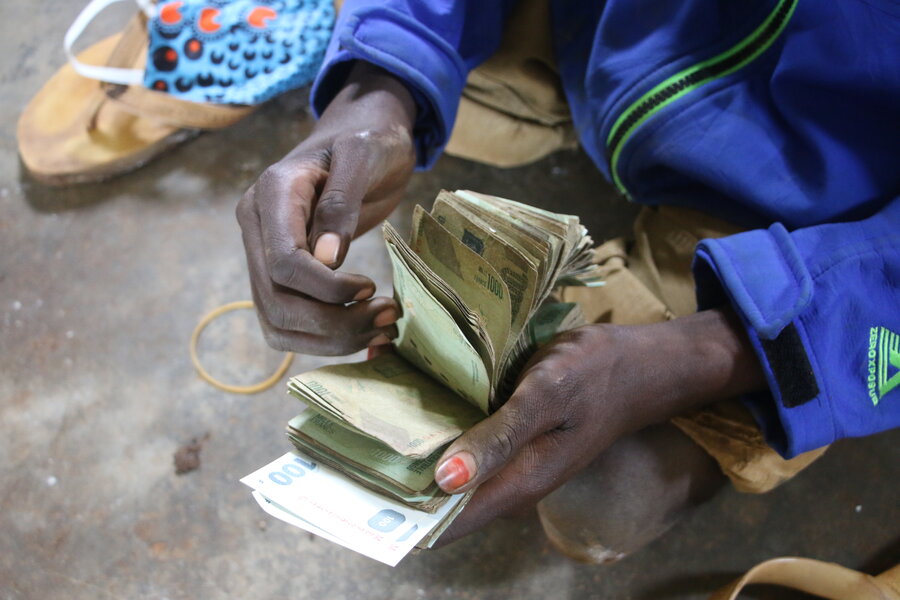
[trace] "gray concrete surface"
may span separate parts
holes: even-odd
[[[45,1],[0,5],[0,408],[0,599],[214,598],[664,598],[697,599],[757,561],[780,554],[807,555],[877,572],[900,559],[898,492],[898,432],[840,443],[795,481],[766,496],[744,496],[727,490],[647,549],[610,567],[577,566],[551,551],[534,520],[504,521],[445,549],[408,558],[394,570],[265,517],[237,479],[288,449],[281,429],[298,407],[279,387],[253,397],[229,395],[211,388],[196,376],[187,358],[188,337],[201,315],[215,306],[249,296],[243,252],[233,214],[234,204],[258,173],[305,135],[311,124],[300,93],[273,103],[231,129],[202,136],[134,174],[103,184],[51,190],[27,179],[18,163],[14,133],[18,111],[63,60],[59,41],[80,4]],[[502,171],[444,157],[431,173],[417,175],[395,222],[403,229],[414,202],[427,203],[441,187],[474,189],[582,212],[598,241],[625,231],[635,209],[616,199],[582,153],[566,151],[527,168]],[[267,373],[280,357],[264,349],[251,314],[236,314],[209,331],[201,350],[218,375],[246,383]],[[377,234],[368,234],[355,245],[346,268],[372,274],[383,291],[390,287],[386,257]],[[180,446],[205,436],[199,469],[181,476],[174,473],[173,455]],[[291,370],[305,371],[333,360],[301,356]],[[757,598],[796,597],[761,589]]]

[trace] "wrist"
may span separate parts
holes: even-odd
[[[766,385],[764,373],[744,327],[738,317],[729,306],[699,312],[673,322],[689,340],[690,354],[696,357],[696,392],[700,401],[711,401],[740,395],[764,389]]]
[[[348,118],[347,107],[353,106],[351,117],[360,116],[370,120],[374,117],[381,125],[388,123],[402,127],[411,135],[417,114],[416,104],[411,93],[404,82],[386,70],[365,61],[356,61],[350,71],[343,87],[333,99],[323,113],[321,121],[326,123],[331,120],[344,121]]]
[[[646,374],[651,392],[642,396],[643,405],[637,413],[641,422],[636,424],[636,428],[667,420],[672,417],[721,400],[764,389],[766,384],[762,369],[743,327],[731,307],[707,310],[666,322],[639,327],[643,352],[656,365]]]

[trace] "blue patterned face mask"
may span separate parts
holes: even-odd
[[[144,79],[144,86],[191,100],[222,103],[257,104],[287,90],[302,86],[313,79],[323,59],[334,23],[335,14],[332,0],[222,0],[218,1],[176,0],[158,5],[158,15],[148,22],[149,38],[148,59]]]
[[[171,0],[154,5],[146,0],[138,0],[148,17],[149,46],[145,71],[138,77],[130,70],[73,64],[82,74],[114,83],[133,84],[140,82],[147,87],[190,101],[235,104],[258,104],[288,90],[300,87],[312,81],[324,57],[335,19],[333,0]],[[108,5],[121,0],[93,0],[76,20],[66,37],[66,46],[72,60],[71,44],[93,17]]]

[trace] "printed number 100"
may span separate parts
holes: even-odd
[[[304,476],[306,472],[304,469],[312,471],[316,468],[316,464],[312,462],[306,461],[298,457],[294,457],[293,462],[284,465],[280,471],[273,471],[268,476],[271,481],[279,485],[289,485],[296,479]]]

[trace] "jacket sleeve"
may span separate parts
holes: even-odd
[[[445,146],[454,123],[460,97],[469,71],[489,57],[499,44],[504,24],[515,0],[477,2],[470,0],[347,0],[342,6],[323,65],[312,87],[311,101],[314,114],[318,117],[344,84],[353,60],[364,60],[384,68],[405,81],[417,103],[418,113],[414,134],[417,146],[418,168],[430,168]]]
[[[765,372],[770,391],[744,399],[770,443],[779,453],[788,458],[845,437],[858,437],[900,426],[900,198],[896,198],[874,215],[862,221],[819,225],[790,231],[780,224],[716,240],[702,240],[696,251],[694,267],[700,309],[730,301],[742,319]]]

